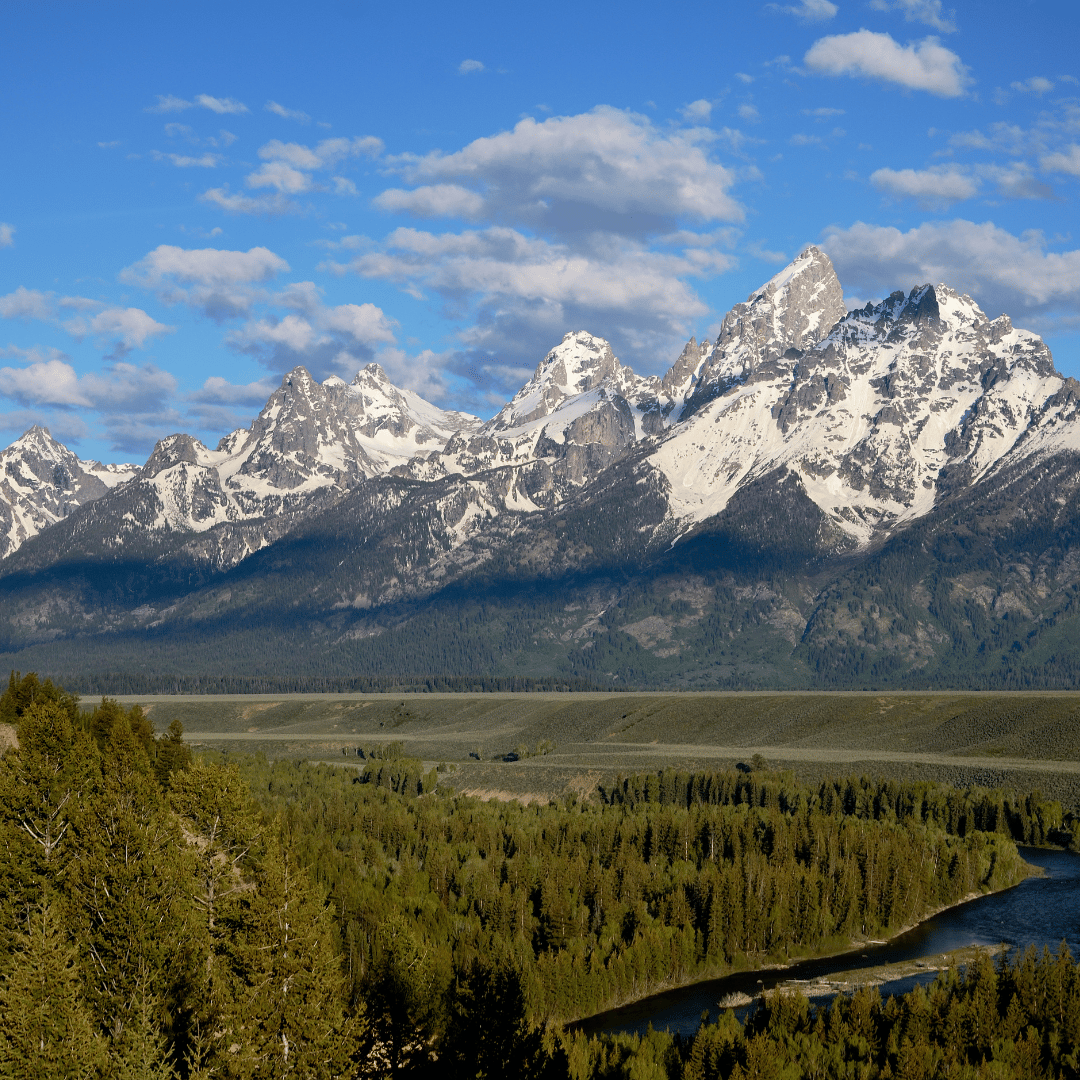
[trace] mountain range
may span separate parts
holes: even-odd
[[[0,454],[0,651],[13,667],[50,672],[73,686],[152,688],[303,678],[307,685],[404,684],[454,678],[497,684],[692,687],[1073,687],[1080,678],[1080,507],[1080,385],[1060,375],[1044,342],[946,286],[923,284],[849,312],[829,257],[812,246],[725,316],[715,341],[690,341],[663,378],[639,376],[618,361],[607,342],[584,331],[568,333],[492,420],[445,411],[394,385],[377,365],[319,383],[301,366],[288,373],[251,426],[228,434],[213,450],[184,433],[163,438],[142,467],[84,461],[35,427]]]

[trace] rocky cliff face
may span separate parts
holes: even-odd
[[[670,481],[673,517],[697,522],[722,512],[734,491],[782,466],[795,472],[810,499],[860,546],[929,511],[943,490],[974,482],[1014,447],[1045,405],[1063,386],[1045,344],[1034,334],[1014,329],[1006,316],[991,322],[971,299],[942,285],[919,287],[843,316],[820,341],[761,350],[758,336],[739,354],[729,350],[713,371],[708,400],[667,433],[651,459]],[[828,276],[819,279],[812,296],[833,295]],[[1080,430],[1059,433],[1058,442],[1076,442]],[[757,317],[762,325],[775,325],[779,318]]]
[[[63,519],[75,509],[99,498],[112,488],[132,477],[138,468],[132,465],[104,465],[95,461],[83,461],[51,436],[47,430],[35,425],[0,454],[0,557],[8,555],[41,530]]]

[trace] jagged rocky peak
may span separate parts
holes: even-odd
[[[594,389],[606,380],[625,371],[614,355],[608,342],[585,331],[574,331],[566,334],[558,346],[551,350],[538,365],[532,377],[495,417],[485,425],[484,430],[504,430],[524,425],[547,416],[566,400]]]
[[[677,364],[679,377],[672,372],[664,385],[675,401],[686,400],[691,413],[738,382],[760,378],[770,379],[793,367],[793,358],[785,356],[791,349],[804,350],[822,339],[847,312],[842,289],[828,255],[811,244],[795,260],[726,314],[714,346],[707,355],[699,350],[701,358],[696,370],[690,370],[686,351]]]
[[[378,363],[372,362],[358,372],[349,386],[348,410],[358,420],[360,433],[373,438],[384,432],[396,439],[405,439],[426,451],[443,445],[454,432],[475,430],[481,423],[479,418],[466,413],[440,409],[412,391],[396,387]]]
[[[762,345],[782,353],[790,348],[803,349],[823,338],[846,313],[842,289],[830,259],[817,247],[810,245],[792,262],[750,297],[741,316],[754,331]]]
[[[699,344],[694,336],[690,338],[676,362],[661,379],[662,389],[669,394],[676,392],[681,388],[690,386],[704,361],[712,351],[714,345],[706,339]]]
[[[207,449],[198,439],[186,434],[178,433],[166,437],[158,441],[146,463],[140,471],[141,476],[152,477],[165,470],[180,464],[198,465],[205,464],[208,453]]]
[[[98,499],[114,487],[132,477],[137,469],[132,465],[117,465],[81,460],[68,448],[53,438],[46,428],[35,424],[0,454],[0,559],[17,549],[25,540],[65,517],[80,506]]]

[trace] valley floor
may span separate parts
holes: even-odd
[[[759,754],[773,768],[791,769],[804,782],[841,774],[885,775],[900,780],[932,780],[1039,791],[1070,808],[1080,806],[1080,694],[1058,693],[808,693],[324,695],[132,696],[120,700],[144,705],[159,732],[179,718],[193,747],[332,762],[363,768],[370,750],[400,742],[403,754],[424,760],[426,769],[443,762],[439,783],[478,796],[543,801],[561,794],[585,795],[622,774],[671,767],[690,770],[730,768]]]

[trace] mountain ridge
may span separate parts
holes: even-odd
[[[541,360],[527,383],[489,421],[441,410],[394,386],[374,364],[345,381],[316,382],[303,367],[288,373],[257,418],[210,450],[188,435],[164,438],[141,469],[41,527],[0,562],[0,640],[11,657],[64,640],[88,658],[149,633],[184,664],[199,651],[192,634],[216,635],[242,666],[262,663],[246,626],[263,625],[269,651],[324,650],[317,667],[407,664],[409,674],[473,675],[487,664],[501,677],[570,677],[622,685],[808,685],[855,678],[934,680],[963,653],[970,678],[1002,678],[1070,621],[1076,552],[1055,537],[1072,534],[1075,461],[1080,460],[1080,386],[1060,376],[1043,341],[944,285],[922,285],[849,312],[828,256],[812,246],[725,316],[715,342],[690,341],[664,376],[641,376],[620,364],[606,340],[573,330]],[[924,576],[905,595],[864,602],[866,574],[916,541],[941,551],[989,512],[1001,523],[1000,537],[971,533],[986,562],[955,579],[920,555]],[[1031,624],[992,672],[978,652],[1003,634],[1010,618]],[[1047,664],[1073,671],[1069,635]],[[1025,489],[1036,499],[1023,531]],[[1026,563],[1033,567],[1027,584],[1012,580]]]

